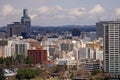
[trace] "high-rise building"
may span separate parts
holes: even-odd
[[[27,29],[28,30],[26,25],[24,24],[19,23],[21,22],[15,22],[12,24],[8,24],[7,27],[7,37],[12,37],[14,35],[20,36],[22,33],[27,33]]]
[[[97,22],[96,25],[96,37],[99,38],[99,37],[103,38],[103,33],[104,29],[103,31],[104,27],[103,24],[106,22]]]
[[[104,70],[105,72],[116,73],[114,74],[120,73],[120,21],[106,21],[106,23],[105,21],[103,25],[104,27]]]
[[[23,15],[21,19],[21,23],[26,25],[27,27],[27,33],[31,32],[30,31],[31,24],[31,20],[29,16],[28,15],[28,10],[26,9],[23,10]]]

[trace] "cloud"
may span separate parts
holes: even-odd
[[[49,7],[45,6],[41,6],[43,7],[38,8],[39,13],[41,14],[45,14],[49,13]]]
[[[69,14],[75,16],[75,17],[79,17],[85,14],[86,12],[85,8],[73,8],[75,9],[71,9],[69,12]]]
[[[62,15],[64,14],[60,15],[62,14],[54,16],[54,18],[59,19],[70,19],[75,20],[77,18],[75,16],[69,15]]]
[[[2,9],[1,7],[1,11],[0,15],[4,17],[7,17],[14,16],[14,17],[22,15],[21,14],[22,10],[18,9],[17,9],[11,5],[7,4],[5,5],[3,5]]]
[[[60,11],[64,10],[61,6],[57,5],[55,7],[56,10]]]
[[[118,9],[115,9],[115,14],[118,16],[120,16],[120,8],[116,8]]]
[[[59,19],[71,19],[73,21],[78,18],[83,17],[86,13],[86,9],[84,8],[76,8],[68,9],[64,9],[62,8],[58,13],[58,14],[54,16],[54,18]]]
[[[88,18],[85,19],[89,20],[98,20],[101,16],[101,18],[105,16],[102,14],[105,14],[105,10],[100,4],[96,4],[98,5],[95,5],[92,9],[87,12],[88,13],[87,16]]]
[[[37,14],[34,14],[30,15],[31,20],[32,19],[35,19],[37,16]]]
[[[83,7],[84,8],[79,7],[75,8],[65,8],[58,5],[52,6],[41,6],[35,9],[29,9],[30,14],[29,12],[29,14],[31,19],[33,20],[32,23],[36,25],[37,24],[53,24],[62,23],[60,24],[65,23],[76,23],[80,21],[78,20],[82,20],[83,22],[85,21],[96,20],[100,15],[100,17],[104,17],[104,15],[103,15],[105,10],[104,9],[101,5],[97,4],[99,5],[95,5],[92,9],[88,9]],[[22,16],[22,11],[21,9],[17,9],[17,8],[11,5],[7,5],[9,4],[5,5],[1,8],[1,9],[0,17],[2,18],[2,17],[8,20],[9,22],[10,24],[10,22],[19,21],[21,16]],[[116,9],[116,14],[120,14],[120,9]],[[55,22],[50,22],[53,21]]]
[[[63,19],[67,17],[64,15],[55,15],[57,16],[53,16],[58,19]]]
[[[4,5],[2,9],[2,14],[5,16],[10,15],[8,14],[13,13],[14,9],[14,7],[10,5]]]
[[[100,14],[104,12],[104,8],[99,4],[98,4],[94,6],[93,9],[90,10],[90,14]]]
[[[38,9],[39,14],[42,15],[52,15],[58,13],[60,13],[58,12],[63,10],[63,8],[57,5],[54,7],[42,6],[39,8]]]

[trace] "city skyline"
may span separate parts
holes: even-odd
[[[120,14],[120,8],[119,4],[120,2],[119,0],[113,1],[113,0],[108,2],[108,0],[99,0],[101,1],[95,0],[40,0],[34,1],[36,0],[30,0],[28,3],[27,0],[19,0],[21,1],[16,0],[12,0],[11,2],[8,0],[3,0],[1,1],[0,2],[0,11],[1,9],[0,18],[0,27],[5,26],[8,24],[10,24],[13,22],[20,21],[20,17],[22,16],[22,10],[27,8],[29,13],[28,13],[32,20],[32,25],[47,26],[51,26],[68,25],[96,25],[94,24],[98,21],[107,20],[114,20],[118,18],[119,18]],[[26,3],[27,1],[27,5]]]

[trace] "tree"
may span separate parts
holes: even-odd
[[[20,80],[21,79],[25,79],[25,69],[20,69],[16,72],[18,73],[16,77],[18,77],[16,78]]]
[[[35,74],[38,75],[39,75],[45,71],[39,68],[35,70]]]
[[[3,57],[0,57],[0,64],[3,64],[4,62],[4,61]]]
[[[3,64],[7,66],[8,67],[9,67],[15,63],[15,61],[13,57],[7,57],[3,59]]]
[[[34,78],[36,76],[35,72],[36,71],[30,68],[27,68],[25,71],[25,78],[28,79]]]
[[[32,63],[31,59],[27,56],[25,60],[26,65],[27,64],[31,64]]]
[[[1,67],[0,69],[0,80],[5,80],[4,73]]]
[[[67,70],[67,65],[58,65],[54,67],[53,71],[54,73],[58,73],[58,72]]]
[[[4,59],[5,65],[8,67],[10,67],[10,62],[11,62],[9,57],[5,58]]]
[[[16,58],[17,62],[21,64],[25,63],[24,60],[25,60],[25,56],[21,54],[19,55],[17,55]]]
[[[95,75],[100,72],[98,71],[100,70],[94,70],[96,71],[92,71],[91,74],[92,75],[94,76]]]
[[[18,74],[17,75],[17,79],[30,79],[35,77],[36,75],[36,70],[35,70],[31,68],[27,68],[23,69],[19,69],[17,72]]]
[[[10,64],[13,65],[15,64],[15,59],[12,55],[10,58],[9,56]]]
[[[7,67],[11,67],[10,66],[15,64],[15,60],[13,56],[9,57],[3,58],[1,56],[0,60],[0,64],[3,64],[7,66]]]

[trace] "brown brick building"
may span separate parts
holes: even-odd
[[[47,50],[36,49],[34,50],[28,50],[28,55],[31,59],[32,60],[32,64],[35,64],[33,65],[40,63],[42,65],[44,65],[47,61]]]

